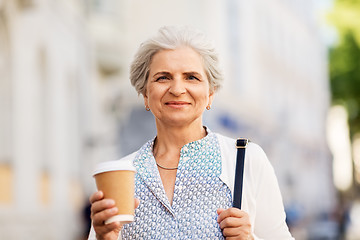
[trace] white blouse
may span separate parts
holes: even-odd
[[[246,149],[244,173],[244,180],[242,202],[242,209],[249,214],[254,238],[258,240],[262,239],[271,240],[284,240],[293,239],[285,222],[285,214],[281,195],[276,177],[274,171],[263,150],[257,145],[253,143],[249,143]],[[187,229],[188,233],[184,235],[182,229],[186,231],[186,225],[182,226],[176,219],[176,215],[182,218],[182,213],[186,213],[186,211],[181,211],[175,212],[171,205],[166,203],[166,199],[165,192],[161,192],[161,182],[152,153],[152,141],[148,141],[140,150],[121,159],[133,161],[141,171],[146,171],[137,175],[137,188],[141,190],[141,194],[146,196],[147,201],[153,201],[152,206],[157,209],[156,216],[152,215],[155,221],[146,221],[140,225],[141,218],[137,219],[140,226],[134,223],[125,227],[122,231],[125,239],[193,239],[193,237],[199,236],[203,239],[214,239],[214,237],[204,234],[206,229],[201,230],[202,226],[195,221],[190,225],[200,225]],[[226,200],[226,193],[229,189],[230,199],[233,193],[235,175],[236,157],[237,152],[235,146],[236,140],[214,133],[207,129],[209,133],[205,138],[186,145],[182,148],[180,160],[177,177],[177,181],[182,179],[178,178],[181,174],[181,166],[185,159],[189,159],[189,156],[183,150],[195,145],[196,149],[190,159],[200,156],[206,160],[193,160],[197,162],[204,161],[202,166],[209,166],[215,172],[220,172],[212,177],[215,181],[216,186],[219,185],[225,195],[221,195],[222,201],[227,206],[231,205],[231,199]],[[167,223],[158,225],[161,227],[169,226],[169,229],[160,233],[155,232],[141,235],[141,231],[135,234],[136,236],[129,234],[138,226],[144,230],[148,226],[156,227],[152,222],[159,223],[159,221],[168,217]],[[142,216],[144,209],[146,210],[145,204],[143,210],[140,205],[135,213]],[[95,233],[92,228],[89,236],[89,240],[96,240]],[[209,226],[214,224],[211,219],[217,216],[211,216],[208,223],[204,224]],[[221,188],[221,182],[217,182],[217,179],[221,180],[225,185]],[[216,214],[216,209],[215,205],[220,205],[214,201],[214,208]],[[201,187],[197,187],[199,191],[205,191]],[[174,218],[169,215],[168,212],[172,212]],[[165,237],[165,235],[173,231],[171,235]],[[223,239],[220,232],[220,236],[215,239]],[[211,191],[211,187],[207,187],[207,191]],[[208,157],[215,160],[208,161]],[[209,214],[213,211],[210,207]],[[206,173],[212,175],[211,171]],[[196,208],[196,205],[189,209]],[[148,187],[150,191],[146,193]],[[157,216],[161,216],[157,221]],[[210,156],[204,158],[204,155]],[[140,162],[138,158],[142,158]],[[176,201],[175,197],[172,201]],[[203,210],[203,206],[199,209]],[[174,221],[172,225],[172,218]]]
[[[254,238],[258,240],[262,239],[267,240],[286,240],[293,239],[285,222],[286,216],[278,183],[273,168],[261,147],[254,143],[250,142],[246,149],[245,156],[244,177],[242,203],[242,210],[249,214],[253,231]],[[235,146],[236,140],[217,134],[220,144],[222,159],[222,170],[220,177],[229,187],[233,194],[235,174],[236,158],[237,151]]]

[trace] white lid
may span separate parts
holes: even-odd
[[[98,163],[95,168],[93,176],[94,175],[99,174],[99,173],[112,171],[121,170],[136,171],[135,167],[133,165],[132,161],[124,160],[117,160],[115,161],[109,161]]]
[[[110,218],[105,221],[105,224],[108,224],[114,222],[118,222],[116,221],[123,223],[121,224],[126,224],[134,221],[134,216],[132,215],[117,215],[115,216],[114,216]]]

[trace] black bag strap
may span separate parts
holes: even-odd
[[[238,138],[236,142],[237,153],[237,157],[235,177],[234,190],[233,207],[235,207],[241,209],[241,201],[242,197],[243,181],[244,165],[245,155],[245,151],[249,140],[244,138]]]

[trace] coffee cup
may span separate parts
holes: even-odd
[[[110,218],[105,221],[105,224],[107,224],[118,221],[124,224],[134,221],[134,183],[135,169],[131,161],[116,160],[118,161],[112,161],[102,162],[97,165],[94,172],[94,176],[96,183],[97,189],[103,192],[104,198],[109,199],[113,199],[118,210],[118,214]]]

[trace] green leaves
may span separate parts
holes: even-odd
[[[329,56],[330,82],[332,94],[332,100],[334,104],[341,104],[345,106],[348,111],[351,136],[360,131],[360,0],[337,0],[332,11],[328,14],[328,19],[331,24],[336,27],[339,35],[339,40],[337,44],[330,49]]]

